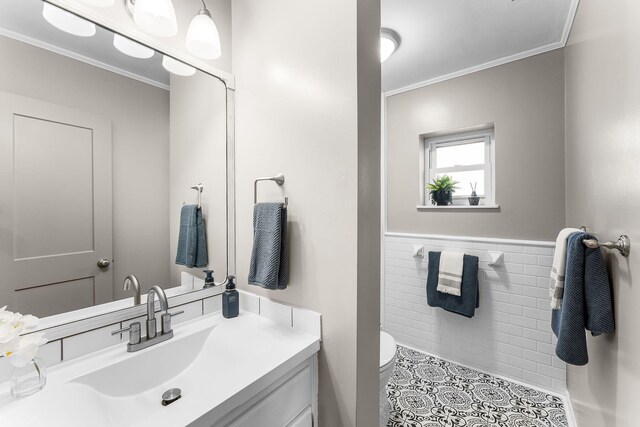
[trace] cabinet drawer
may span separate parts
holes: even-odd
[[[302,370],[299,371],[283,384],[254,405],[240,417],[228,425],[233,427],[284,427],[297,420],[298,416],[308,407],[311,405],[312,374],[309,366],[305,366]],[[293,424],[303,426],[308,424]]]
[[[310,405],[287,427],[313,427],[313,420],[312,409]]]

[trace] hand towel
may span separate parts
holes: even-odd
[[[254,239],[248,280],[249,284],[260,286],[267,289],[286,289],[288,278],[287,210],[282,203],[259,203],[254,206],[254,216],[253,220],[254,232]]]
[[[208,266],[208,257],[205,222],[202,214],[202,210],[195,205],[186,205],[182,207],[180,219],[180,225],[178,243],[176,259],[175,263],[179,265],[183,265],[189,268],[197,267],[202,268]]]
[[[595,237],[584,232],[577,232],[570,235],[567,244],[567,254],[564,296],[561,309],[552,311],[552,329],[557,338],[556,353],[559,358],[567,363],[574,365],[584,365],[588,363],[588,355],[585,329],[589,330],[593,336],[614,332],[615,326],[611,287],[603,257],[600,248],[589,249],[582,244],[583,239],[591,239]]]
[[[461,288],[463,269],[464,254],[457,252],[443,251],[440,256],[438,280],[437,290],[440,292],[457,296],[461,296]]]
[[[559,232],[556,240],[555,251],[552,265],[550,285],[549,290],[549,294],[551,298],[551,309],[558,309],[561,307],[562,303],[564,288],[567,248],[567,238],[573,233],[582,231],[575,228],[565,228]]]
[[[429,252],[428,259],[427,300],[428,305],[432,307],[440,307],[447,311],[471,318],[475,315],[475,309],[479,307],[478,265],[478,257],[464,254],[462,280],[462,295],[458,297],[453,295],[442,293],[437,291],[438,281],[438,275],[441,258],[441,252]]]

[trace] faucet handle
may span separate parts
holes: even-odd
[[[128,327],[119,329],[111,332],[112,335],[121,334],[125,332],[129,331],[129,344],[136,344],[140,343],[141,339],[141,326],[140,322],[132,322]]]
[[[184,310],[183,310],[173,313],[169,313],[167,312],[161,315],[162,334],[164,334],[168,333],[172,330],[171,321],[171,317],[176,316],[184,313]]]

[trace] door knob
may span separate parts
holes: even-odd
[[[103,258],[104,259],[100,259],[97,263],[97,266],[101,269],[105,269],[109,267],[110,265],[110,260]]]

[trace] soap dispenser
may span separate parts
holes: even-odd
[[[213,274],[215,272],[212,270],[203,270],[204,273],[206,273],[206,277],[204,283],[203,289],[214,287],[215,285]]]
[[[235,276],[229,275],[227,279],[226,289],[222,296],[223,316],[226,318],[233,318],[239,315],[239,294],[236,289],[235,280]]]

